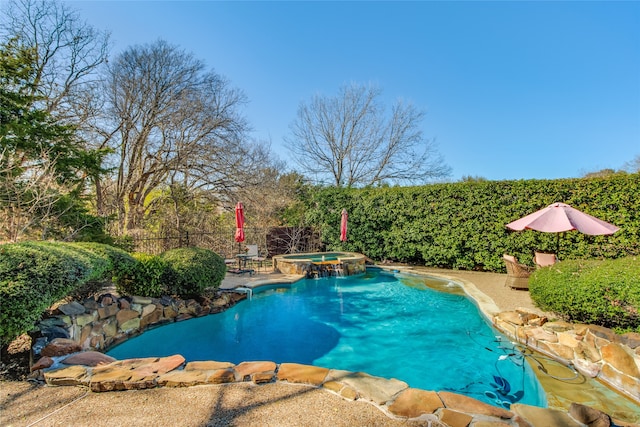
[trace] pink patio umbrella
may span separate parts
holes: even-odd
[[[240,250],[240,243],[245,240],[244,225],[245,220],[244,217],[243,204],[240,202],[238,202],[235,208],[236,229],[235,236],[235,241],[238,242],[238,250]]]
[[[347,232],[348,214],[346,209],[343,209],[341,215],[340,236],[340,241],[344,242],[345,241],[347,240]]]
[[[554,203],[549,206],[510,223],[505,226],[509,229],[519,231],[526,229],[530,229],[543,232],[550,232],[557,233],[575,230],[588,235],[609,235],[614,233],[620,229],[616,226],[580,211],[564,203]],[[557,244],[559,250],[559,233]]]

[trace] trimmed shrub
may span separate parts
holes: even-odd
[[[85,249],[100,256],[104,260],[108,261],[108,267],[104,273],[103,279],[109,279],[117,283],[118,278],[132,269],[137,265],[137,261],[131,254],[124,250],[113,246],[97,243],[79,242],[70,244],[74,247]]]
[[[554,312],[568,321],[589,324],[595,324],[622,331],[640,331],[640,260],[637,256],[612,260],[571,260],[560,262],[550,267],[540,269],[533,273],[529,281],[529,289],[532,299],[541,309]]]
[[[77,244],[46,242],[27,242],[23,243],[0,245],[0,344],[5,345],[21,334],[30,331],[43,312],[57,301],[73,293],[91,281],[98,281],[110,278],[113,267],[112,261],[103,254],[110,251],[106,245],[85,246]],[[127,257],[120,254],[123,260]]]
[[[158,297],[169,294],[167,284],[171,279],[172,275],[170,265],[158,256],[140,253],[136,253],[132,255],[136,262],[134,266],[121,274],[115,282],[117,291],[123,295],[133,295],[151,297]]]
[[[167,284],[169,293],[183,297],[192,297],[202,295],[205,289],[211,287],[218,288],[226,273],[226,267],[224,263],[224,259],[214,252],[210,250],[192,247],[166,251],[159,257],[171,267],[171,276]]]

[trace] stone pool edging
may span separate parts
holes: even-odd
[[[267,383],[275,382],[320,388],[351,401],[365,401],[375,406],[391,418],[440,422],[449,426],[515,426],[560,425],[570,427],[588,425],[611,425],[611,419],[607,414],[587,406],[574,403],[568,411],[514,404],[507,410],[484,403],[469,397],[445,391],[437,392],[411,388],[403,381],[372,376],[365,373],[337,370],[294,363],[276,363],[268,361],[244,362],[237,365],[225,362],[205,361],[184,363],[185,359],[178,354],[170,357],[131,359],[93,365],[73,365],[43,373],[46,383],[52,386],[84,386],[95,392],[145,389],[159,387],[186,387],[202,385],[220,385],[238,382],[251,382],[257,386]],[[87,355],[85,362],[100,360],[100,356]],[[617,420],[616,425],[631,425]]]
[[[527,347],[558,360],[562,364],[575,367],[577,371],[584,375],[601,381],[640,404],[640,333],[629,333],[618,335],[610,329],[595,325],[573,324],[562,321],[547,321],[546,317],[524,311],[517,310],[500,313],[493,318],[493,325],[504,334]]]
[[[73,353],[86,353],[90,362],[72,363],[75,374],[64,373],[69,377],[61,383],[76,384],[75,376],[85,377],[89,373],[81,367],[95,362],[96,358],[91,356],[94,350],[104,351],[108,347],[139,334],[149,327],[223,311],[247,297],[246,292],[218,291],[213,298],[204,298],[199,301],[165,297],[161,298],[122,297],[108,293],[79,302],[75,301],[60,306],[39,324],[44,337],[34,340],[33,355],[40,358],[32,367],[34,375],[49,381],[53,372],[63,371],[54,366],[55,359],[63,359]],[[495,304],[489,299],[490,304],[486,305],[483,312],[499,330],[531,348],[553,357],[566,364],[571,362],[586,375],[598,371],[597,378],[605,383],[610,376],[616,383],[611,386],[638,402],[639,375],[634,376],[634,366],[639,369],[640,337],[630,333],[623,344],[611,330],[585,325],[571,325],[564,322],[547,322],[546,318],[522,311],[498,313]],[[353,394],[349,388],[331,389],[336,385],[328,381],[328,385],[320,384],[322,388],[342,395],[341,390],[346,393],[345,398]],[[214,375],[238,381],[237,372],[229,372],[230,366]],[[153,379],[145,379],[146,387],[177,386]],[[103,363],[134,363],[137,359],[126,361],[112,361],[97,358]],[[177,367],[174,376],[184,375],[184,368]],[[473,284],[465,284],[465,291],[473,293]],[[154,372],[153,366],[142,369],[142,372]],[[526,408],[528,405],[514,404],[511,408]],[[410,392],[432,401],[420,392]],[[252,288],[260,287],[263,283],[253,283]],[[441,395],[446,392],[424,392]],[[208,376],[205,383],[213,383]],[[542,408],[526,409],[531,412]],[[635,395],[628,395],[629,388]],[[587,344],[575,344],[585,340]],[[251,378],[257,385],[261,382]],[[492,316],[487,315],[487,306]],[[94,380],[95,385],[103,382]],[[268,280],[264,285],[274,283]],[[456,283],[460,279],[450,279]],[[89,374],[95,375],[92,369]]]

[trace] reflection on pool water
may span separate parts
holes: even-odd
[[[327,252],[323,253],[314,253],[298,255],[283,255],[282,258],[286,260],[311,260],[312,262],[329,261],[334,261],[341,257],[348,257],[349,254],[337,252]]]
[[[222,313],[171,324],[151,330],[112,349],[108,354],[119,359],[182,354],[187,361],[210,360],[233,362],[269,360],[277,363],[293,362],[366,373],[376,376],[399,379],[416,388],[440,391],[445,390],[467,395],[494,405],[508,407],[510,403],[517,402],[546,407],[544,393],[525,358],[513,345],[485,322],[475,305],[460,292],[448,293],[437,291],[427,286],[426,279],[371,271],[363,275],[340,278],[332,277],[299,281],[288,289],[268,289]]]

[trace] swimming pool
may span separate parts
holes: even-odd
[[[366,373],[377,376],[403,380],[412,387],[440,391],[445,390],[467,395],[494,405],[508,407],[510,403],[517,402],[546,407],[544,393],[530,367],[509,342],[486,323],[476,307],[457,287],[452,286],[453,293],[438,292],[428,286],[428,279],[376,271],[369,271],[364,275],[341,278],[332,277],[298,281],[288,289],[268,289],[222,313],[171,324],[151,330],[112,349],[108,354],[118,359],[182,354],[187,361],[210,360],[233,362],[269,360],[277,363],[293,362]]]

